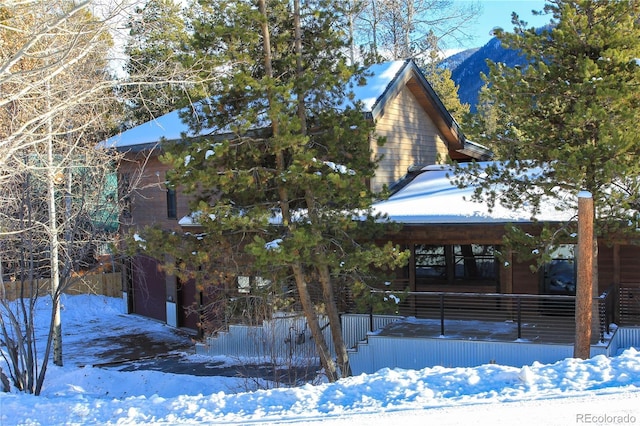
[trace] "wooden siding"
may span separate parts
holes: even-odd
[[[619,282],[614,275],[615,270],[614,249],[615,248],[619,250],[619,246],[611,246],[600,243],[598,245],[598,283],[599,291],[605,291],[608,287],[617,282]]]
[[[500,244],[505,231],[505,227],[501,225],[491,226],[484,224],[476,225],[454,224],[435,224],[433,225],[405,225],[399,233],[388,236],[395,242],[401,243],[407,243],[450,244],[468,244],[472,243],[485,244]]]
[[[634,283],[640,287],[640,246],[636,245],[625,245],[620,247],[620,282],[625,283]]]
[[[126,160],[121,163],[119,170],[120,176],[127,174],[133,182],[135,189],[131,195],[131,208],[129,217],[124,216],[121,218],[124,230],[132,228],[138,230],[151,225],[160,225],[163,229],[179,231],[178,221],[183,217],[189,214],[188,202],[181,190],[176,190],[176,197],[177,213],[176,218],[168,218],[167,201],[166,173],[169,167],[161,162],[155,154],[147,159],[143,153],[135,155],[128,154]]]
[[[404,87],[395,99],[390,101],[376,123],[376,136],[386,137],[386,143],[383,147],[377,146],[373,140],[372,152],[376,156],[383,156],[372,182],[372,187],[374,191],[381,189],[384,184],[390,184],[403,176],[409,167],[415,164],[433,164],[446,157],[448,150],[432,120],[427,114],[407,87]]]
[[[512,273],[511,278],[513,283],[512,292],[515,294],[539,294],[541,285],[540,280],[540,276],[538,272],[531,269],[531,263],[514,261],[510,268],[505,269],[505,273]]]
[[[410,248],[417,244],[486,244],[501,245],[506,226],[499,224],[492,225],[452,224],[434,224],[432,225],[406,225],[398,232],[380,240],[381,244],[388,239],[404,248]],[[534,262],[518,262],[514,253],[508,267],[500,265],[500,278],[498,289],[482,289],[482,286],[432,286],[416,286],[411,259],[407,272],[399,273],[396,283],[396,289],[408,287],[413,291],[436,291],[483,292],[481,291],[521,294],[541,294],[542,290],[541,274],[533,268]],[[640,288],[640,246],[632,244],[613,244],[601,239],[599,243],[598,262],[598,294],[604,291],[614,284],[622,284],[629,287]],[[527,232],[534,234],[538,232],[540,226],[524,226]]]

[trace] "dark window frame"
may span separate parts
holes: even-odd
[[[435,245],[427,244],[413,244],[415,283],[421,285],[499,285],[499,263],[496,256],[498,249],[496,245],[486,244],[439,244]]]
[[[177,197],[176,190],[171,188],[167,188],[166,192],[167,208],[167,219],[177,219]]]
[[[575,254],[576,246],[572,244],[565,244],[560,246],[557,251],[551,254],[551,260],[543,265],[541,274],[542,286],[541,292],[544,294],[569,295],[575,295],[577,282],[577,260]]]
[[[496,254],[496,249],[494,245],[471,244],[461,245],[453,245],[454,280],[477,281],[497,281],[498,275]],[[462,264],[462,268],[456,267]]]

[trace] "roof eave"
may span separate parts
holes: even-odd
[[[478,161],[488,161],[493,159],[494,155],[492,151],[488,148],[469,140],[465,140],[463,144],[463,148],[455,151],[472,158]]]

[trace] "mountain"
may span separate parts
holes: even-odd
[[[439,65],[450,69],[452,73],[452,79],[459,88],[458,92],[461,103],[469,103],[471,112],[475,112],[480,90],[484,84],[480,74],[488,74],[489,70],[486,61],[501,62],[511,67],[523,64],[524,60],[516,51],[503,48],[500,42],[497,38],[492,38],[489,42],[480,48],[466,50],[444,59]]]
[[[472,49],[467,49],[448,56],[440,61],[439,64],[440,67],[445,68],[452,70],[459,66],[463,62],[480,49],[481,48],[470,48]]]
[[[517,50],[503,48],[500,41],[495,36],[486,44],[480,48],[469,49],[458,53],[442,60],[439,65],[450,69],[452,73],[452,79],[459,88],[458,94],[461,102],[470,104],[470,111],[475,113],[480,89],[485,85],[480,74],[488,74],[489,70],[486,61],[489,60],[496,63],[503,63],[510,67],[514,67],[518,65],[524,65],[526,62]],[[537,33],[552,30],[552,25],[550,24],[535,29]]]

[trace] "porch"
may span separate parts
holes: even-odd
[[[536,342],[496,340],[482,340],[428,336],[393,336],[380,332],[371,335],[349,351],[349,359],[353,374],[372,373],[382,368],[419,369],[438,366],[447,367],[471,367],[487,364],[496,364],[520,367],[538,362],[544,364],[551,364],[573,356],[573,344],[559,344]],[[614,356],[631,347],[640,348],[640,327],[619,327],[613,331],[611,335],[605,342],[591,345],[590,357],[599,355]]]
[[[400,294],[396,292],[372,290],[372,296],[378,296],[390,301],[402,299],[397,305],[397,312],[404,320],[386,326],[380,333],[387,336],[440,337],[474,340],[535,342],[544,343],[573,344],[575,335],[575,296],[546,294],[542,295],[524,294],[442,292],[407,292]],[[612,286],[593,300],[592,344],[604,343],[611,332],[610,325],[640,325],[640,316],[629,301],[634,299],[640,303],[640,288]]]
[[[410,368],[414,369],[435,366],[465,367],[491,363],[516,366],[528,365],[534,362],[551,363],[573,356],[575,329],[575,296],[545,295],[524,295],[487,293],[479,294],[440,292],[405,292],[405,300],[397,306],[402,314],[393,320],[388,316],[369,315],[370,330],[366,338],[351,347],[349,353],[353,374],[372,372],[385,367]],[[597,314],[592,329],[591,355],[616,355],[621,349],[640,346],[640,317],[637,304],[640,300],[640,289],[635,286],[613,286],[592,301]],[[347,341],[352,338],[348,330],[349,324],[357,320],[353,317],[342,316]]]
[[[552,363],[573,356],[573,337],[575,333],[574,296],[526,295],[488,293],[484,294],[425,292],[406,294],[407,298],[399,305],[399,315],[342,314],[342,328],[344,340],[347,345],[353,374],[370,373],[382,368],[409,368],[416,369],[434,366],[460,367],[494,363],[505,365],[521,366],[535,362]],[[231,325],[228,331],[219,333],[196,345],[196,353],[212,356],[265,357],[276,359],[307,358],[315,356],[315,345],[302,316],[283,315],[266,321],[260,326]],[[594,300],[600,322],[593,327],[591,355],[615,355],[622,349],[640,346],[640,315],[631,310],[640,299],[640,287],[613,286]],[[328,327],[324,327],[323,332],[332,352],[333,346]],[[322,325],[326,325],[326,318],[320,317]],[[626,298],[626,303],[620,304],[620,297]]]

